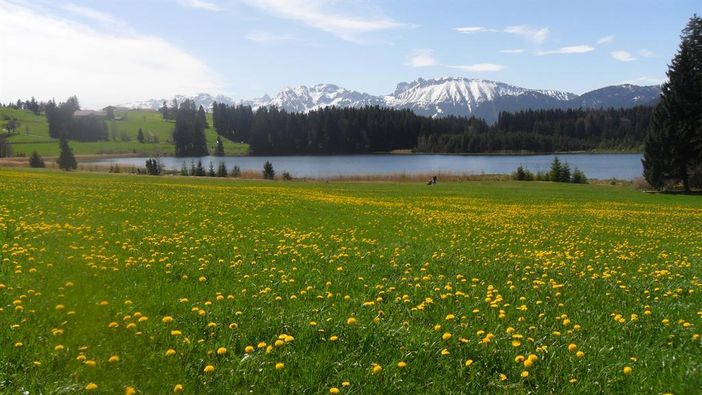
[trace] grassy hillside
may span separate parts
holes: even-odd
[[[606,186],[503,182],[441,183],[431,188],[420,184],[263,182],[0,169],[3,197],[0,201],[0,342],[0,393],[66,393],[92,389],[100,393],[173,393],[374,393],[619,393],[624,394],[697,393],[702,386],[702,269],[701,265],[702,200],[693,196],[652,195]]]
[[[116,115],[123,116],[124,120],[106,121],[111,138],[111,141],[89,142],[83,142],[71,141],[70,145],[76,155],[124,154],[155,155],[174,155],[174,145],[169,142],[174,124],[170,121],[163,120],[160,113],[149,111],[134,111],[116,112]],[[22,155],[29,156],[34,150],[44,156],[58,156],[58,140],[49,137],[46,117],[42,115],[36,115],[28,111],[5,108],[0,108],[0,126],[5,123],[4,117],[12,117],[20,120],[20,125],[17,131],[18,135],[12,136],[9,140],[12,144],[15,155]],[[224,138],[226,155],[241,155],[248,153],[248,145],[235,143]],[[145,135],[155,137],[158,142],[140,143],[136,140],[139,128],[143,129]],[[209,145],[213,145],[217,137],[216,132],[211,128],[206,130],[206,136]],[[208,114],[210,124],[211,126],[211,114]]]

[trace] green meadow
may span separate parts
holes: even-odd
[[[160,113],[152,111],[130,110],[128,111],[116,111],[115,114],[124,118],[120,120],[105,121],[110,135],[110,141],[86,142],[71,141],[70,145],[76,155],[117,155],[130,154],[142,156],[174,156],[175,145],[170,141],[175,122],[164,120]],[[59,152],[58,140],[50,137],[48,131],[48,124],[45,115],[37,115],[29,111],[6,108],[0,108],[0,122],[4,125],[3,117],[10,117],[18,119],[20,123],[16,134],[9,138],[14,155],[30,156],[34,150],[43,156],[58,156]],[[244,155],[248,153],[248,145],[230,141],[223,137],[225,151],[225,155]],[[211,113],[207,115],[210,128],[205,130],[207,140],[211,152],[218,135],[212,127]],[[152,138],[150,142],[140,143],[137,138],[139,128],[142,128],[144,135]]]
[[[702,242],[702,200],[694,196],[647,194],[620,187],[532,182],[461,182],[436,184],[251,181],[246,180],[0,169],[0,393],[50,393],[199,394],[248,393],[279,394],[452,393],[695,394],[702,388]]]

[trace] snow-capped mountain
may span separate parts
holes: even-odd
[[[435,79],[418,79],[414,81],[399,83],[393,93],[383,96],[377,96],[350,90],[331,84],[321,84],[310,86],[287,87],[272,97],[265,95],[257,99],[237,101],[229,97],[221,95],[214,97],[205,93],[189,97],[178,95],[174,99],[179,102],[189,98],[210,111],[214,102],[249,105],[254,109],[264,106],[275,106],[290,112],[307,112],[330,106],[343,107],[359,107],[375,105],[399,109],[409,109],[420,115],[435,117],[452,115],[461,116],[474,116],[483,118],[490,123],[495,122],[500,112],[511,112],[530,109],[589,108],[625,108],[641,105],[651,105],[657,101],[660,93],[660,86],[619,85],[606,87],[579,95],[563,91],[530,89],[515,86],[500,82],[456,77],[444,77]],[[144,101],[121,104],[122,107],[156,110],[162,106],[164,99],[154,99]],[[171,105],[173,98],[166,102]]]
[[[577,101],[578,107],[589,108],[608,108],[631,107],[639,105],[651,105],[656,103],[660,98],[661,91],[660,86],[639,86],[628,84],[609,86],[588,92],[578,97]]]
[[[292,87],[286,87],[266,103],[262,102],[258,105],[276,106],[289,112],[306,112],[326,107],[334,106],[339,107],[362,107],[372,105],[385,105],[384,98],[345,89],[333,84],[319,84],[310,87],[304,86]]]
[[[465,116],[474,116],[486,119],[489,123],[495,121],[500,111],[516,111],[529,108],[561,108],[578,95],[566,92],[538,90],[522,88],[499,82],[463,78],[445,77],[445,78],[425,80],[421,79],[408,83],[399,83],[394,93],[385,97],[386,106],[394,108],[409,109],[420,115],[431,116],[444,116],[448,115]]]
[[[206,111],[211,111],[213,102],[221,102],[229,105],[237,103],[232,98],[222,95],[213,96],[206,93],[201,93],[195,96],[176,95],[173,99],[152,99],[120,104],[116,106],[134,109],[140,109],[157,110],[163,106],[164,100],[170,107],[175,99],[179,104],[187,99],[193,100],[198,108],[201,104]]]

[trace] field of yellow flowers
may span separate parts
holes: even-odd
[[[463,393],[569,393],[682,394],[701,393],[702,381],[702,198],[693,196],[647,195],[620,187],[508,182],[478,182],[437,184],[261,182],[0,169],[0,394],[62,394],[78,392],[123,394],[288,393],[324,394]]]

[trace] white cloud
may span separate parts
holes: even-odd
[[[124,22],[115,18],[108,14],[86,7],[78,5],[71,3],[62,6],[63,9],[72,13],[79,16],[86,18],[103,25],[108,26],[120,25],[124,25]]]
[[[517,54],[525,52],[525,49],[504,49],[499,51],[500,53],[511,54]]]
[[[635,57],[630,53],[626,51],[622,50],[617,50],[619,51],[614,51],[610,52],[610,56],[614,59],[623,62],[629,62],[637,60],[637,58]]]
[[[289,41],[293,39],[292,35],[284,34],[278,34],[267,32],[259,31],[247,33],[244,37],[248,40],[253,41],[259,43],[271,43],[283,41]]]
[[[453,65],[448,67],[458,69],[468,72],[495,72],[500,71],[506,68],[506,66],[498,64],[486,63],[478,63],[480,64],[464,65]]]
[[[495,29],[490,29],[485,27],[479,26],[476,26],[472,27],[459,27],[452,29],[455,31],[460,32],[458,33],[468,34],[482,32],[495,32],[499,31]]]
[[[563,54],[578,54],[590,52],[594,51],[595,49],[594,47],[587,45],[579,45],[573,46],[564,47],[553,50],[541,51],[536,54],[540,55]]]
[[[314,28],[327,32],[347,41],[360,42],[359,35],[367,33],[412,27],[396,21],[384,15],[379,9],[372,7],[364,2],[346,2],[319,0],[242,0],[248,4],[281,18],[297,21]],[[343,3],[343,7],[338,6]]]
[[[407,64],[408,65],[414,67],[423,67],[434,66],[438,64],[438,62],[434,56],[433,51],[429,49],[416,49],[412,54]]]
[[[0,53],[4,55],[0,65],[0,101],[7,102],[34,96],[41,100],[53,98],[64,100],[71,95],[76,94],[85,108],[98,108],[111,104],[155,97],[169,97],[175,94],[194,94],[200,92],[218,92],[219,80],[213,71],[194,56],[158,37],[127,33],[101,32],[78,23],[23,6],[15,5],[0,0],[0,15],[4,16],[0,29]]]
[[[214,3],[203,0],[178,0],[178,2],[181,6],[198,9],[209,11],[218,11],[220,8]]]
[[[609,35],[601,38],[597,41],[597,45],[611,44],[614,40],[614,36]]]
[[[643,57],[650,57],[654,55],[654,52],[651,51],[646,49],[642,49],[638,51],[638,54]]]
[[[538,44],[542,44],[547,38],[550,31],[548,28],[534,28],[527,25],[518,25],[514,26],[510,26],[504,29],[505,33],[515,34],[520,36],[534,43]]]

